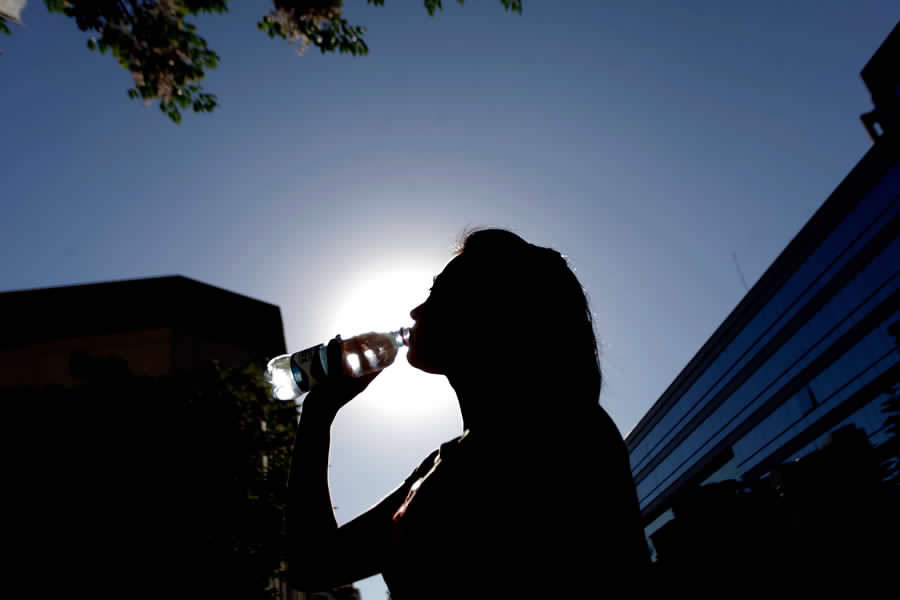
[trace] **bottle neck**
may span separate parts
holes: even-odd
[[[394,345],[398,349],[405,346],[409,347],[410,332],[410,328],[406,327],[403,327],[395,331],[391,332],[391,339]]]

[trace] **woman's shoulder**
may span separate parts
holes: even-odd
[[[460,450],[463,441],[466,437],[468,432],[465,432],[461,435],[443,443],[429,454],[411,474],[410,479],[418,479],[427,475],[434,467],[438,463],[457,454]]]
[[[557,446],[568,450],[573,447],[594,448],[600,448],[607,450],[614,448],[625,448],[624,440],[617,426],[610,416],[602,406],[596,404],[570,412],[557,418],[549,418],[544,421],[544,426],[537,429],[534,438],[541,446]]]

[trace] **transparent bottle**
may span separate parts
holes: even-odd
[[[284,354],[271,359],[267,366],[265,377],[271,386],[273,397],[282,400],[295,400],[300,398],[328,377],[333,365],[329,365],[328,344],[320,344],[292,354]],[[405,327],[392,332],[372,332],[359,335],[344,340],[337,336],[341,344],[341,363],[339,367],[344,375],[358,377],[379,371],[393,363],[400,348],[409,345],[410,329]]]

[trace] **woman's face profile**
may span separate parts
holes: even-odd
[[[407,361],[414,367],[429,373],[438,374],[446,374],[448,359],[457,352],[460,336],[465,334],[466,328],[464,323],[460,322],[460,293],[464,288],[464,278],[462,255],[453,258],[435,278],[428,298],[421,304],[411,310],[410,315],[415,322],[411,334]]]

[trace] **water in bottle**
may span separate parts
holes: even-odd
[[[409,344],[410,328],[403,328],[388,333],[372,332],[341,340],[341,354],[340,365],[329,365],[327,344],[320,344],[295,353],[277,356],[269,361],[266,371],[266,380],[270,383],[274,397],[280,400],[296,400],[314,388],[331,375],[341,374],[347,376],[358,377],[379,371],[393,363],[400,348]]]

